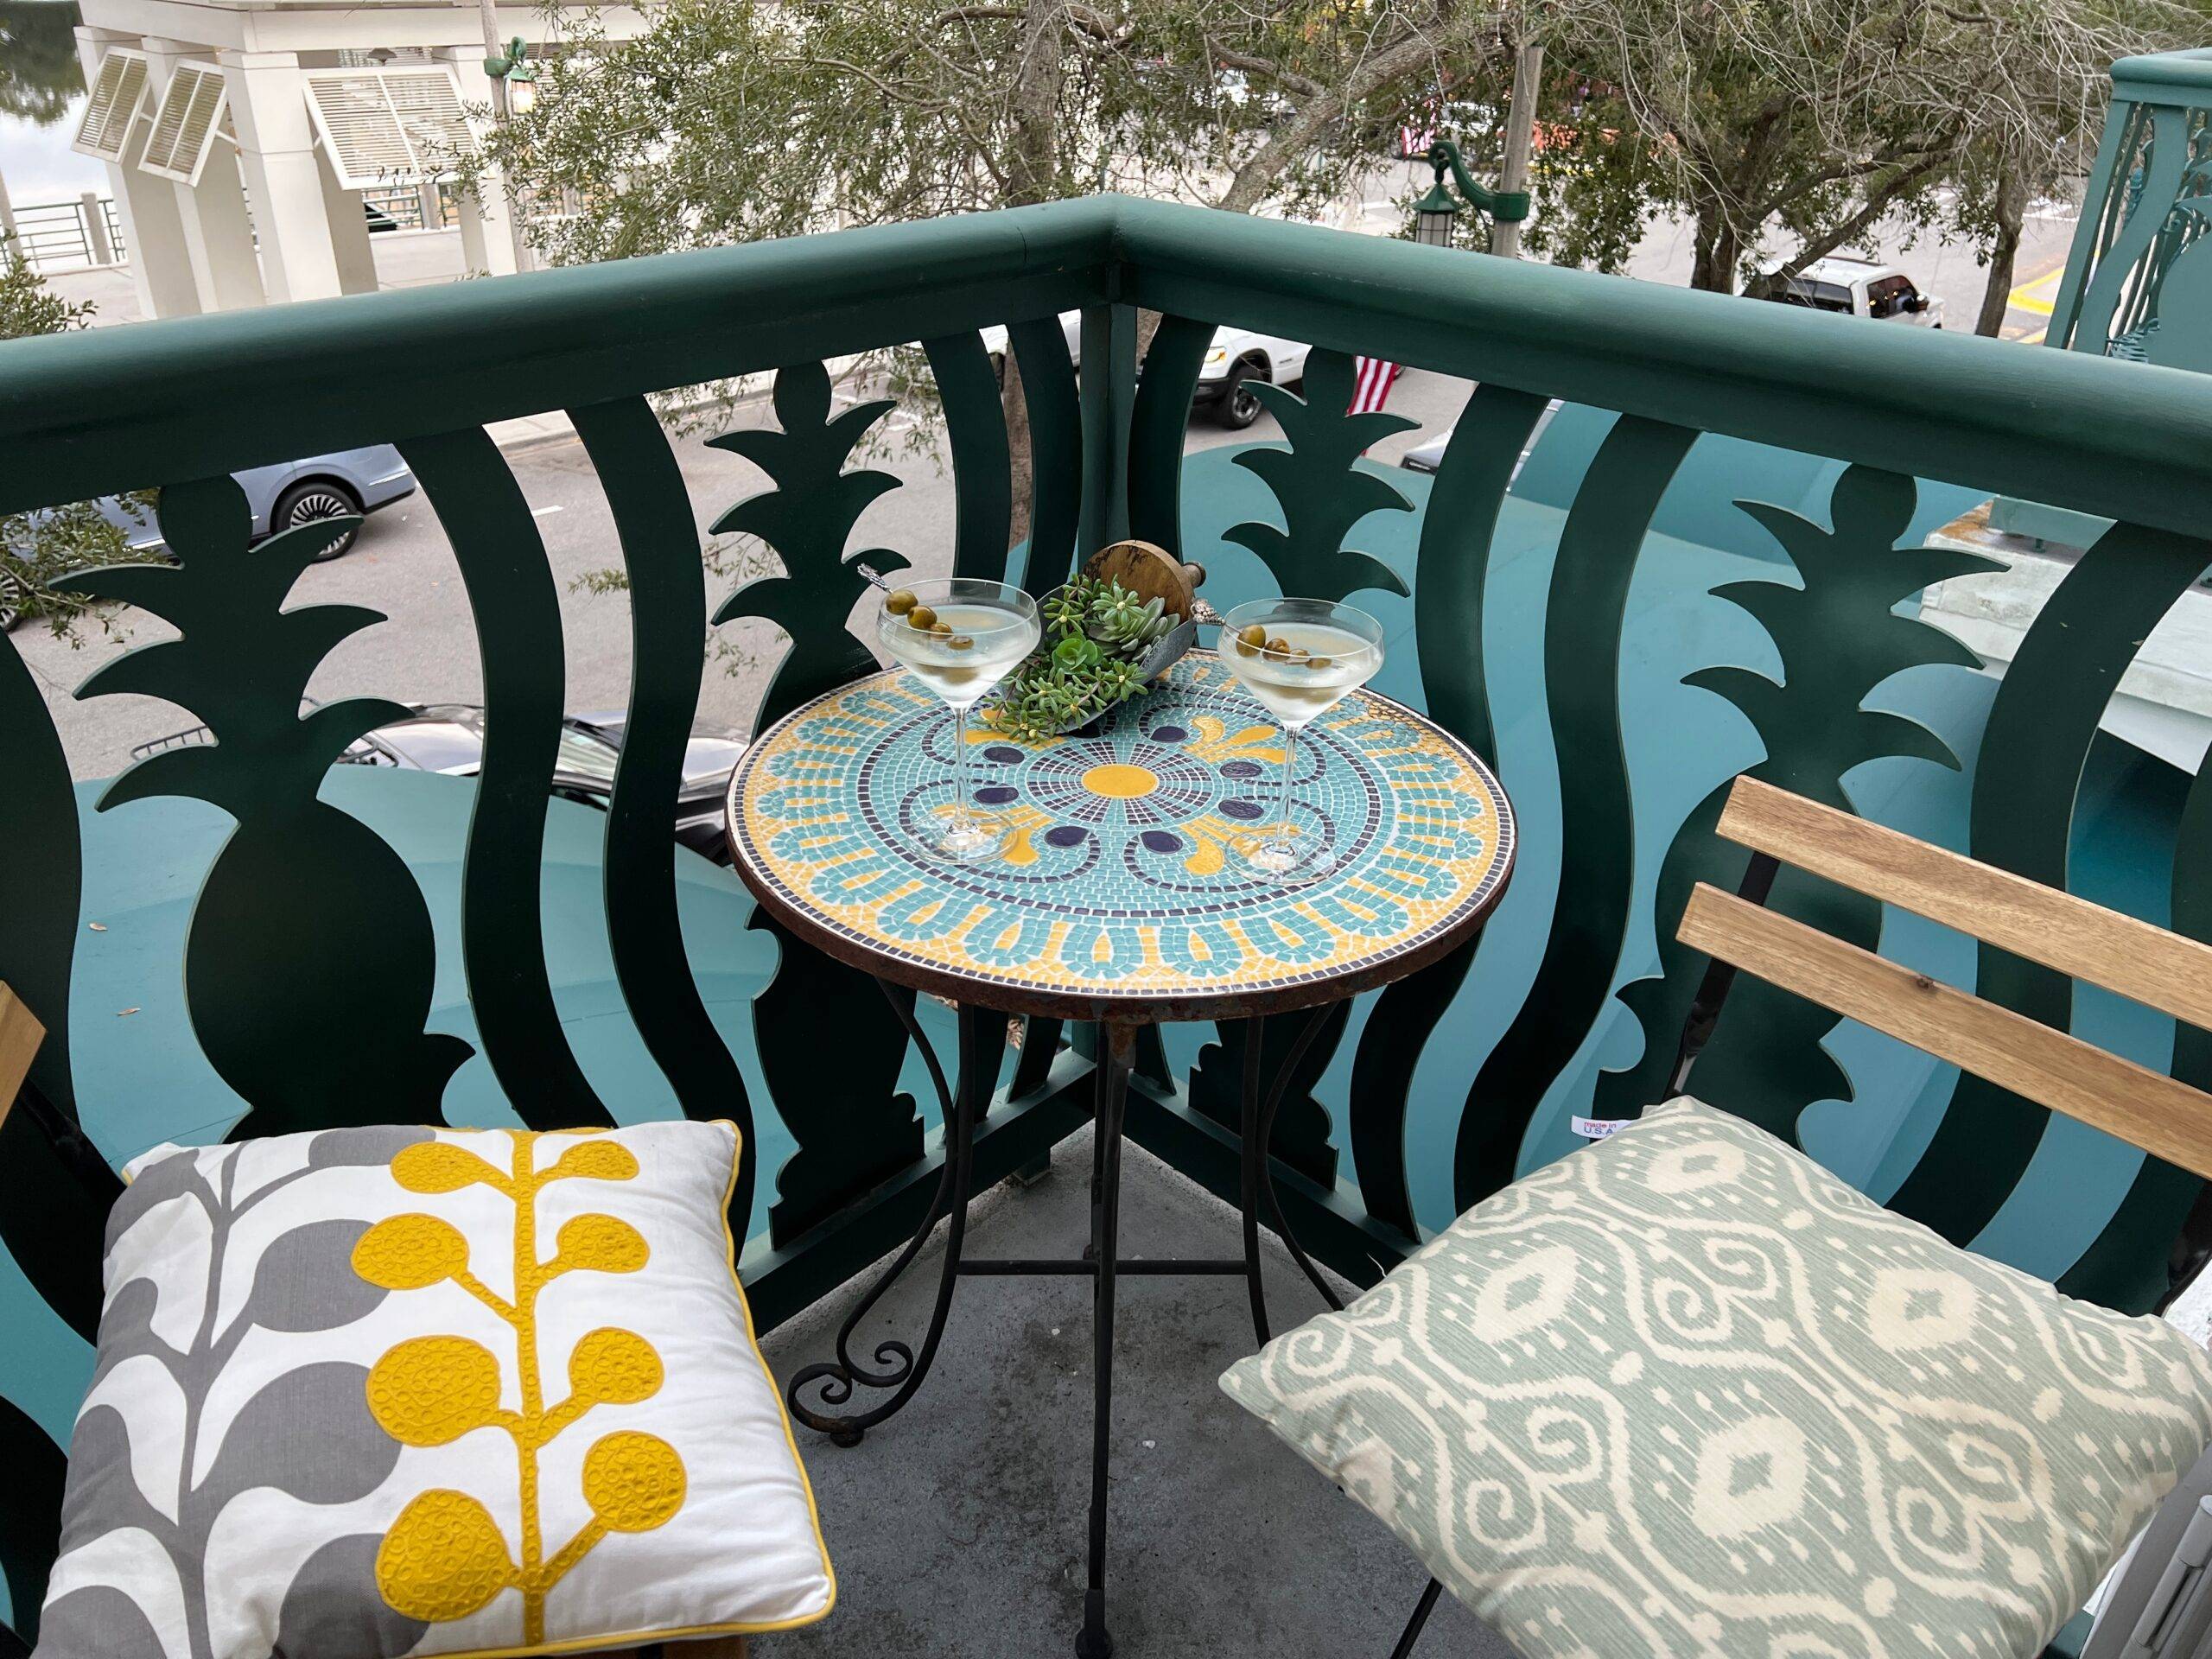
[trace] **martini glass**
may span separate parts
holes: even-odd
[[[1298,732],[1376,675],[1383,662],[1382,631],[1374,617],[1337,601],[1283,598],[1252,601],[1235,607],[1223,618],[1219,658],[1274,720],[1284,734],[1279,810],[1274,822],[1237,843],[1236,849],[1249,873],[1268,880],[1288,882],[1312,880],[1332,868],[1337,860],[1320,820],[1301,825],[1293,817],[1293,785]]]
[[[1017,587],[984,579],[953,577],[924,580],[887,592],[876,615],[878,637],[887,652],[946,703],[954,714],[955,787],[952,805],[938,812],[940,829],[928,844],[939,855],[956,862],[973,862],[995,855],[1007,834],[1003,815],[976,811],[970,799],[967,732],[969,712],[1004,676],[1034,650],[1041,636],[1038,608],[1029,594]]]

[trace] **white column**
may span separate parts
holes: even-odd
[[[482,174],[483,198],[465,191],[456,192],[464,264],[467,270],[497,275],[512,274],[518,269],[513,230],[510,224],[503,176],[488,168]],[[489,105],[493,97],[492,81],[484,70],[485,48],[478,45],[437,48],[435,57],[454,66],[463,105]]]
[[[79,206],[87,256],[94,265],[104,266],[114,264],[116,259],[102,199],[95,190],[80,193]],[[16,233],[15,222],[5,195],[4,185],[0,183],[0,225],[10,236]]]
[[[229,144],[219,137],[213,141],[197,186],[170,181],[156,181],[174,194],[183,239],[203,312],[261,306],[265,301],[236,157]],[[180,60],[203,57],[201,49],[186,42],[154,37],[143,42],[149,57],[147,110],[157,111]]]
[[[143,146],[147,124],[142,122],[125,143],[121,162],[105,164],[124,233],[140,315],[149,319],[196,315],[203,308],[186,241],[177,194],[168,181],[140,171],[134,163]],[[80,26],[77,29],[78,50],[88,84],[95,78],[100,60],[111,45],[139,46],[139,39],[109,30]]]
[[[264,279],[270,299],[290,300],[334,297],[345,292],[297,59],[293,53],[226,50],[220,52],[247,188],[252,200]]]
[[[377,292],[379,283],[361,197],[340,187],[327,157],[318,155],[318,171],[342,289],[346,294]]]

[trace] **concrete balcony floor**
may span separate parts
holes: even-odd
[[[760,1658],[924,1653],[954,1659],[1067,1655],[1080,1622],[1091,1418],[1090,1285],[1080,1280],[975,1278],[962,1283],[931,1376],[903,1412],[849,1450],[798,1430],[840,1582],[840,1604],[830,1618],[806,1631],[755,1639]],[[1109,1609],[1119,1659],[1323,1654],[1386,1659],[1427,1574],[1388,1532],[1220,1393],[1215,1378],[1255,1345],[1242,1279],[1123,1279],[1118,1301]],[[971,1211],[969,1249],[994,1256],[1076,1255],[1086,1240],[1091,1147],[1088,1127],[1057,1148],[1051,1176],[1030,1188],[995,1188]],[[1122,1247],[1128,1255],[1232,1256],[1239,1251],[1236,1213],[1132,1145],[1124,1154]],[[942,1260],[944,1229],[861,1330],[857,1353],[884,1335],[920,1341]],[[831,1352],[836,1328],[874,1273],[770,1335],[762,1345],[779,1377]],[[1504,1641],[1446,1597],[1416,1652],[1440,1659],[1510,1659]],[[1281,1247],[1265,1233],[1269,1308],[1280,1331],[1323,1306]]]

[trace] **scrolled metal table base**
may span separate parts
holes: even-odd
[[[1120,1257],[1118,1242],[1122,1147],[1137,1024],[1104,1024],[1093,1075],[1094,1163],[1090,1189],[1090,1243],[1079,1258],[967,1260],[964,1255],[967,1208],[972,1194],[974,1134],[998,1073],[995,1047],[1004,1016],[962,1006],[957,1085],[950,1088],[907,1001],[887,984],[885,991],[923,1054],[944,1106],[947,1128],[944,1173],[919,1229],[841,1323],[834,1358],[802,1367],[791,1378],[786,1395],[794,1417],[848,1447],[905,1407],[925,1382],[939,1348],[957,1285],[962,1277],[1082,1276],[1093,1279],[1094,1413],[1084,1622],[1075,1644],[1078,1659],[1109,1659],[1115,1645],[1106,1624],[1106,1560],[1115,1316],[1118,1279],[1124,1274],[1238,1276],[1246,1281],[1255,1330],[1262,1343],[1270,1334],[1258,1238],[1262,1204],[1300,1269],[1332,1308],[1343,1302],[1292,1235],[1276,1196],[1266,1150],[1290,1080],[1337,1005],[1315,1007],[1273,1078],[1262,1079],[1263,1016],[1244,1020],[1240,1199],[1243,1249],[1238,1258]],[[918,1349],[889,1338],[874,1345],[872,1366],[855,1358],[850,1349],[856,1327],[916,1261],[940,1220],[950,1224],[931,1319]],[[890,1391],[890,1397],[863,1411],[844,1411],[859,1388]],[[800,1398],[808,1388],[816,1391],[815,1406]]]

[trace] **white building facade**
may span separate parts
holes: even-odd
[[[414,188],[431,208],[456,150],[470,145],[494,89],[486,70],[487,28],[480,4],[424,3],[423,0],[82,0],[79,46],[90,95],[74,147],[105,163],[129,253],[142,316],[168,317],[374,290],[378,283],[362,192]],[[517,269],[516,243],[505,194],[493,181],[480,198],[462,192],[455,200],[464,269],[495,274]],[[501,5],[493,38],[538,43],[549,31],[543,6]],[[631,39],[644,25],[638,10],[607,6],[596,13],[606,39]]]

